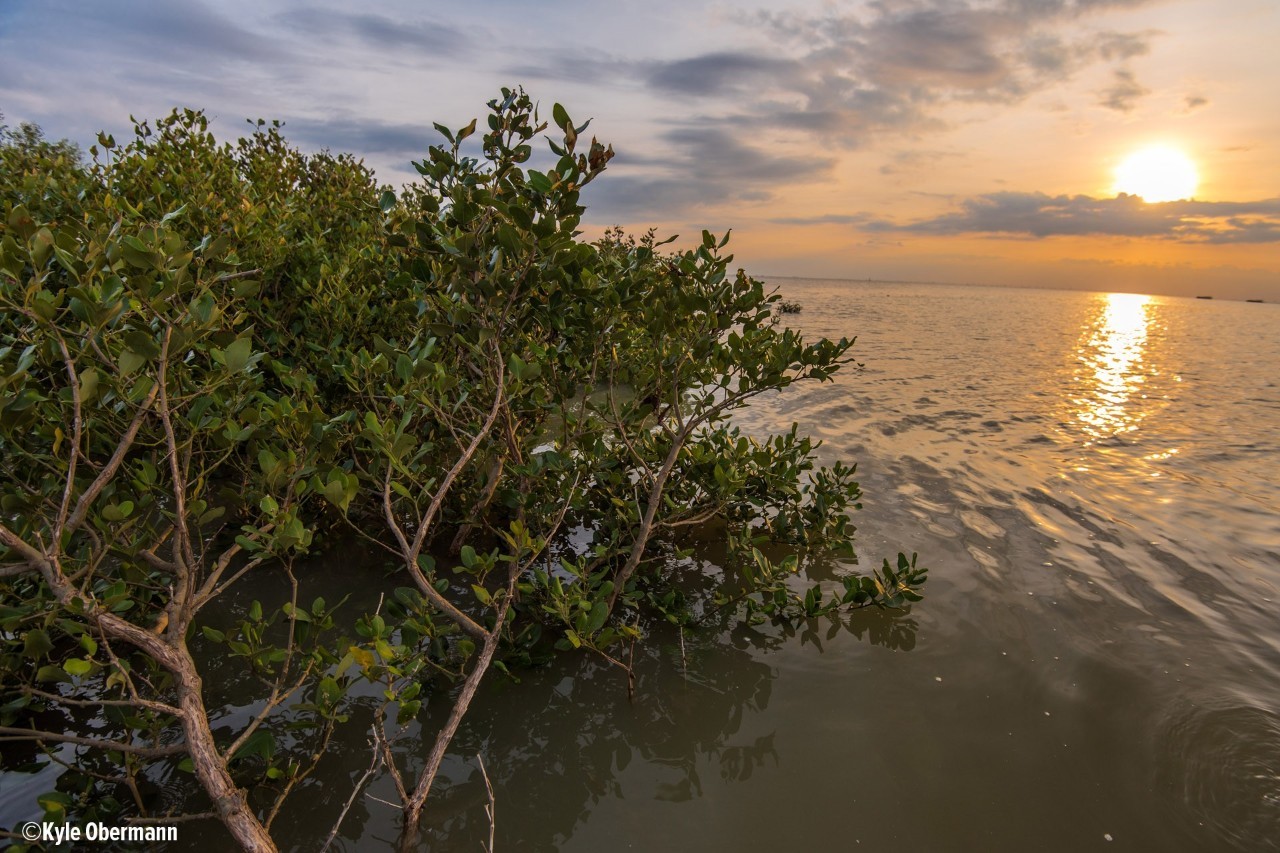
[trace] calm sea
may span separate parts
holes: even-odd
[[[799,426],[826,441],[825,458],[857,461],[866,497],[857,518],[862,565],[914,549],[933,570],[924,601],[903,619],[861,616],[844,628],[823,621],[795,634],[744,631],[711,641],[671,638],[641,664],[641,691],[633,706],[589,665],[537,673],[488,697],[456,745],[457,801],[437,809],[438,844],[468,850],[484,832],[482,781],[469,756],[481,751],[496,785],[499,849],[634,850],[1114,851],[1280,850],[1280,306],[1119,294],[778,279],[771,282],[804,309],[787,320],[812,336],[856,335],[859,368],[826,385],[795,389],[752,406],[742,426],[759,433]]]

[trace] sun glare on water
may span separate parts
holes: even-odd
[[[1148,203],[1156,203],[1193,198],[1198,184],[1198,175],[1194,163],[1183,152],[1167,147],[1148,147],[1129,155],[1115,170],[1114,192],[1138,196]]]

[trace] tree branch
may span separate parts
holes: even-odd
[[[188,753],[186,744],[174,744],[162,746],[147,746],[125,742],[85,737],[68,734],[5,726],[0,726],[0,742],[32,740],[68,743],[100,749],[124,752],[151,758],[155,758]]]

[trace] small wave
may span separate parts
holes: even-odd
[[[1280,850],[1280,720],[1280,714],[1258,707],[1237,705],[1224,707],[1184,707],[1169,716],[1152,745],[1159,757],[1156,787],[1178,799],[1194,818],[1237,849],[1253,851]]]

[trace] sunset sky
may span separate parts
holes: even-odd
[[[688,235],[733,228],[737,261],[754,274],[989,283],[1280,300],[1280,3],[1270,0],[975,0],[753,3],[695,2],[375,2],[359,8],[351,3],[5,0],[0,3],[0,109],[9,125],[28,120],[88,146],[99,128],[127,136],[129,115],[155,118],[177,105],[204,108],[224,138],[246,130],[245,118],[279,118],[292,142],[307,150],[330,147],[361,155],[388,182],[401,183],[437,137],[430,124],[465,125],[503,85],[523,85],[545,110],[558,100],[619,153],[606,174],[585,193],[591,234],[610,224]],[[1197,180],[1191,199],[1148,204],[1114,174],[1126,157],[1157,145],[1165,150],[1153,187],[1188,160]]]

